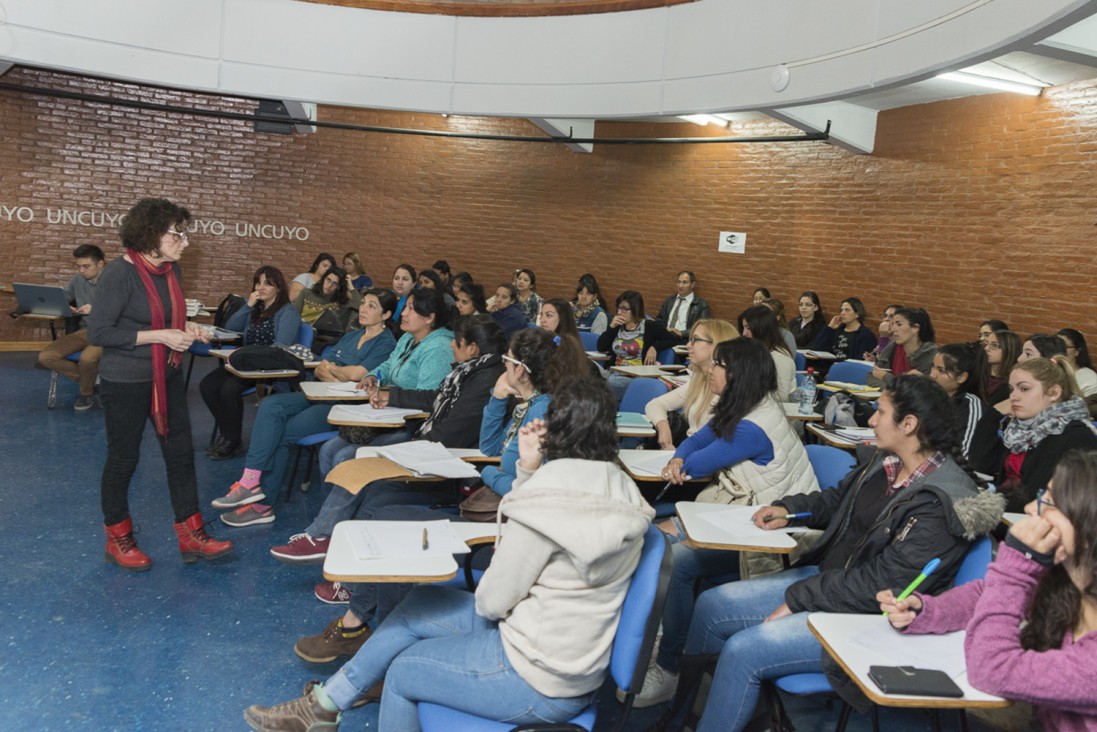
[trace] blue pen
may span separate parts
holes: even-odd
[[[772,520],[790,520],[808,518],[812,516],[812,512],[802,512],[798,513],[794,513],[781,516],[765,516],[762,522],[767,523]]]
[[[928,562],[925,566],[922,571],[900,594],[896,599],[896,603],[906,599],[940,564],[941,559],[935,558]],[[889,614],[885,610],[882,615],[886,616]]]

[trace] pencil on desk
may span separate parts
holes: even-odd
[[[428,535],[428,531],[426,527],[424,527],[422,537],[422,547],[423,551],[428,550],[429,546]]]

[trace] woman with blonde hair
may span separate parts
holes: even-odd
[[[712,391],[707,374],[712,365],[712,356],[718,343],[738,338],[740,334],[730,322],[719,319],[698,320],[691,329],[687,343],[690,378],[688,383],[648,402],[644,414],[655,426],[660,449],[668,450],[675,448],[674,429],[671,423],[671,413],[681,412],[687,426],[681,439],[692,435],[708,422],[719,394]]]
[[[997,489],[1007,497],[1007,511],[1021,512],[1026,504],[1035,499],[1038,490],[1046,486],[1061,457],[1070,449],[1097,449],[1097,431],[1089,421],[1088,412],[1074,378],[1072,364],[1068,358],[1058,355],[1050,358],[1036,357],[1017,364],[1011,372],[1009,381],[1011,390],[1009,402],[1012,419],[1003,430],[1002,441],[1006,448],[1006,455],[997,477]]]
[[[355,252],[347,252],[343,258],[343,269],[347,272],[348,282],[348,286],[359,291],[373,287],[372,279],[366,272],[360,256]]]

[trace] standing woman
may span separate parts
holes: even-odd
[[[685,422],[684,437],[691,436],[707,423],[712,415],[712,410],[720,394],[712,390],[709,375],[712,364],[712,357],[717,344],[740,337],[732,323],[718,319],[698,320],[692,328],[687,342],[688,364],[690,379],[687,384],[649,401],[645,409],[645,415],[655,427],[657,433],[656,438],[661,450],[670,450],[675,448],[675,431],[670,423],[671,414],[681,412]]]
[[[416,270],[410,264],[401,264],[394,271],[392,281],[392,290],[397,299],[392,319],[393,323],[400,323],[402,314],[408,297],[413,291],[417,280]]]
[[[284,276],[280,270],[266,264],[255,271],[253,278],[253,290],[244,304],[230,317],[225,325],[226,329],[243,333],[242,345],[292,345],[297,341],[301,320],[297,310],[289,303]],[[241,437],[243,416],[242,393],[254,385],[253,381],[242,379],[230,373],[224,368],[215,368],[201,382],[199,387],[203,400],[213,416],[220,436],[217,442],[206,453],[212,460],[223,460],[239,454],[243,449]]]
[[[792,355],[782,337],[774,312],[766,305],[755,305],[742,312],[738,319],[743,337],[759,340],[770,354],[774,362],[777,374],[777,399],[785,403],[791,400],[792,392],[796,389],[795,362]]]
[[[579,331],[588,331],[599,335],[605,331],[608,325],[608,316],[602,305],[605,300],[600,290],[594,274],[587,273],[580,276],[576,291],[576,297],[573,304],[576,324]]]
[[[165,464],[179,547],[184,562],[221,557],[233,549],[232,542],[214,540],[207,534],[199,509],[190,422],[181,365],[182,355],[194,340],[209,340],[198,325],[186,321],[186,309],[177,264],[189,242],[185,227],[191,218],[188,210],[164,199],[144,198],[132,207],[124,219],[120,234],[126,253],[106,266],[97,285],[97,299],[89,320],[89,343],[104,348],[99,368],[107,445],[107,455],[100,486],[106,537],[106,559],[129,571],[143,571],[151,567],[151,559],[136,546],[128,501],[129,484],[139,461],[139,448],[147,419],[153,422]]]
[[[530,269],[522,268],[515,271],[514,285],[517,291],[516,305],[521,309],[527,323],[536,324],[543,300],[535,291],[535,284],[536,280],[535,273]]]
[[[343,269],[347,272],[348,278],[348,283],[351,288],[359,291],[373,287],[372,278],[369,277],[359,256],[356,252],[349,252],[344,255],[343,262]]]
[[[1016,365],[1010,375],[1011,392],[1009,402],[1013,418],[1003,430],[1002,439],[1007,451],[996,482],[999,491],[1008,498],[1007,511],[1019,512],[1036,497],[1037,491],[1045,487],[1061,457],[1070,449],[1097,449],[1097,431],[1090,422],[1085,404],[1078,392],[1069,360],[1058,356],[1047,358],[1037,357]]]
[[[810,348],[815,339],[826,324],[826,317],[817,294],[813,291],[806,291],[801,294],[798,303],[798,316],[789,322],[789,329],[792,333],[799,349],[805,349]]]
[[[309,270],[295,277],[290,286],[288,297],[291,303],[295,301],[302,291],[312,288],[324,275],[330,269],[336,266],[336,261],[331,254],[324,252],[317,256]]]
[[[987,399],[990,404],[996,406],[1007,401],[1010,393],[1009,374],[1021,356],[1022,342],[1018,335],[1011,331],[994,331],[987,336],[984,345],[990,370],[990,377],[987,384]],[[998,411],[1008,412],[1008,402]]]
[[[961,451],[975,470],[987,475],[993,475],[1001,464],[1001,443],[998,436],[998,427],[1002,416],[985,401],[985,388],[989,372],[985,349],[977,342],[945,345],[937,350],[929,374],[930,378],[945,390],[956,409],[957,423],[960,431]]]
[[[876,344],[876,335],[864,325],[867,312],[862,302],[856,296],[842,300],[839,314],[834,316],[826,327],[822,329],[812,344],[812,349],[832,352],[838,361],[859,357],[866,352],[872,351]]]
[[[616,301],[616,314],[598,340],[598,350],[611,355],[614,365],[655,365],[660,344],[668,339],[667,331],[660,320],[648,320],[645,316],[643,296],[638,291],[626,290],[619,295]],[[614,372],[609,374],[607,381],[620,402],[632,378]]]
[[[900,307],[896,310],[890,321],[890,333],[891,341],[876,358],[876,364],[866,380],[869,386],[878,387],[885,385],[898,376],[906,374],[919,375],[928,375],[933,364],[933,358],[937,348],[934,342],[935,334],[929,315],[924,309]]]

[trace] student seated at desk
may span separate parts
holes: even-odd
[[[295,277],[290,284],[288,296],[290,302],[295,302],[297,298],[303,291],[311,288],[320,281],[330,268],[337,266],[335,259],[330,253],[322,252],[315,259],[308,271]]]
[[[562,355],[575,361],[576,369],[579,373],[587,372],[592,376],[601,378],[602,374],[601,368],[588,358],[583,347],[570,305],[567,301],[560,299],[550,299],[542,302],[537,322],[540,327],[556,337],[557,347],[563,350]]]
[[[312,288],[302,291],[294,302],[303,322],[314,324],[326,312],[334,313],[340,324],[344,324],[350,311],[357,310],[362,298],[358,291],[348,287],[346,272],[339,268],[333,266]]]
[[[992,476],[1001,464],[1003,447],[997,431],[1002,416],[985,401],[986,385],[989,373],[985,349],[977,342],[946,345],[938,349],[933,359],[929,377],[948,393],[956,410],[961,439],[961,450],[974,470]]]
[[[986,338],[984,345],[990,370],[990,376],[987,387],[987,402],[1004,414],[1009,414],[1008,399],[1010,394],[1009,377],[1021,354],[1023,342],[1016,333],[1005,330],[991,332]]]
[[[905,374],[928,375],[932,366],[933,357],[936,352],[935,333],[928,313],[924,309],[899,307],[891,317],[889,326],[891,341],[877,356],[875,366],[865,381],[869,386],[878,387],[884,385],[897,376]]]
[[[777,529],[787,525],[784,515],[806,513],[803,525],[825,531],[816,544],[789,569],[770,576],[725,584],[700,594],[680,664],[680,678],[674,703],[657,728],[680,730],[706,665],[719,654],[712,688],[697,732],[742,730],[753,715],[762,680],[790,674],[822,672],[822,649],[808,628],[807,615],[814,611],[865,613],[877,611],[876,592],[882,587],[905,587],[933,557],[942,563],[921,587],[932,594],[949,586],[972,541],[997,526],[1005,500],[998,494],[981,491],[959,454],[959,442],[951,405],[945,391],[923,376],[900,376],[884,389],[872,421],[879,448],[870,460],[856,467],[835,489],[785,497],[753,514],[759,528]]]
[[[418,587],[390,614],[349,662],[323,684],[311,683],[302,698],[271,707],[249,706],[244,719],[256,730],[274,730],[335,728],[342,714],[365,692],[383,680],[379,729],[409,732],[419,729],[417,703],[432,702],[472,714],[517,724],[566,721],[588,706],[605,679],[621,607],[640,556],[644,535],[654,513],[617,461],[616,403],[603,382],[580,378],[562,387],[549,409],[547,426],[538,419],[522,429],[517,439],[520,456],[514,488],[500,503],[499,513],[508,519],[507,529],[474,595],[454,588]]]
[[[524,313],[517,303],[518,292],[513,284],[504,283],[499,285],[496,289],[494,298],[489,305],[489,314],[498,321],[508,339],[528,325]]]
[[[455,297],[455,309],[458,315],[467,316],[488,313],[488,307],[485,301],[483,287],[471,282],[464,282],[455,287],[454,293]]]
[[[598,338],[598,351],[611,354],[613,365],[624,366],[655,365],[658,351],[673,345],[661,320],[646,319],[643,295],[633,290],[625,290],[616,299],[616,312],[607,329]],[[620,402],[632,378],[612,371],[606,379]]]
[[[863,324],[868,314],[861,300],[854,296],[842,301],[838,315],[833,316],[829,324],[819,332],[811,346],[813,350],[830,352],[834,354],[837,361],[860,358],[865,352],[873,350],[876,343],[876,337],[871,330]]]
[[[775,313],[767,305],[754,305],[740,314],[737,321],[743,337],[757,340],[765,346],[774,362],[777,378],[776,399],[781,402],[790,402],[796,386],[796,369],[793,352],[783,340]]]
[[[975,580],[933,598],[917,592],[897,603],[891,589],[884,589],[876,596],[892,625],[910,634],[937,634],[966,629],[965,653],[969,683],[981,691],[1035,705],[1042,730],[1097,730],[1097,450],[1076,450],[1064,454],[1045,490],[1024,508],[1029,517],[1013,524],[984,580]]]
[[[289,302],[286,283],[282,272],[274,266],[264,265],[253,274],[253,290],[243,305],[225,323],[224,329],[244,334],[239,345],[292,345],[297,341],[301,320],[295,307]],[[199,387],[203,400],[213,416],[220,438],[205,452],[210,459],[221,460],[236,456],[243,451],[242,438],[243,406],[242,393],[254,385],[254,381],[240,378],[221,367],[214,369],[201,380]]]
[[[386,445],[413,439],[429,440],[454,448],[473,448],[477,446],[484,410],[492,390],[504,368],[501,356],[506,350],[506,343],[499,325],[486,314],[456,318],[451,344],[455,365],[436,390],[392,387],[386,391],[374,390],[371,403],[375,408],[391,407],[420,409],[431,416],[412,427],[382,431],[374,439],[357,444],[349,442],[341,436],[328,441],[320,449],[320,474],[327,476],[335,466],[354,458],[360,444]],[[376,481],[355,494],[333,484],[316,517],[304,532],[292,536],[287,544],[271,548],[271,554],[277,559],[290,564],[322,561],[326,554],[332,530],[337,522],[352,519],[364,499],[388,487],[405,488],[408,483],[401,481]]]
[[[582,376],[569,359],[561,359],[550,335],[540,329],[524,329],[516,334],[503,358],[505,369],[493,388],[480,428],[480,449],[486,456],[502,455],[499,466],[485,466],[481,475],[484,485],[490,489],[486,496],[497,500],[509,493],[517,476],[518,444],[515,437],[521,427],[546,415],[551,394]],[[369,626],[376,627],[409,589],[409,585],[385,585],[383,597],[378,584],[357,584],[336,587],[336,583],[322,582],[316,588],[317,597],[328,602],[350,602],[350,608],[344,616],[333,621],[318,635],[301,638],[294,647],[297,655],[306,660],[319,663],[354,654],[368,636]],[[463,520],[458,516],[432,508],[440,504],[455,504],[459,499],[453,486],[446,483],[401,483],[393,481],[372,484],[363,491],[366,495],[353,518],[384,520]]]
[[[690,331],[687,349],[688,367],[691,377],[686,385],[674,389],[649,401],[645,408],[645,415],[656,429],[656,439],[660,449],[667,450],[675,449],[675,432],[680,435],[678,442],[695,433],[708,422],[720,394],[712,390],[709,374],[712,364],[712,357],[717,344],[740,337],[732,323],[718,319],[705,319],[696,322]],[[675,430],[671,424],[672,419],[685,429]]]
[[[792,429],[782,406],[774,397],[778,377],[772,357],[760,340],[742,338],[718,344],[709,373],[710,391],[720,395],[711,421],[680,446],[662,474],[665,480],[679,485],[692,476],[713,476],[711,482],[696,498],[698,502],[741,505],[764,505],[789,495],[819,492],[819,487],[804,447]],[[642,708],[664,702],[673,697],[678,679],[678,664],[693,613],[695,588],[699,580],[728,575],[737,580],[742,570],[752,576],[775,571],[782,565],[774,556],[715,549],[695,548],[680,542],[673,545],[674,567],[662,620],[663,636],[657,653],[634,704]],[[675,521],[667,521],[659,527],[679,540],[686,538]]]
[[[576,297],[572,303],[577,329],[582,332],[589,332],[600,335],[607,329],[609,317],[603,307],[604,299],[595,276],[590,273],[585,273],[580,277],[576,290]]]

